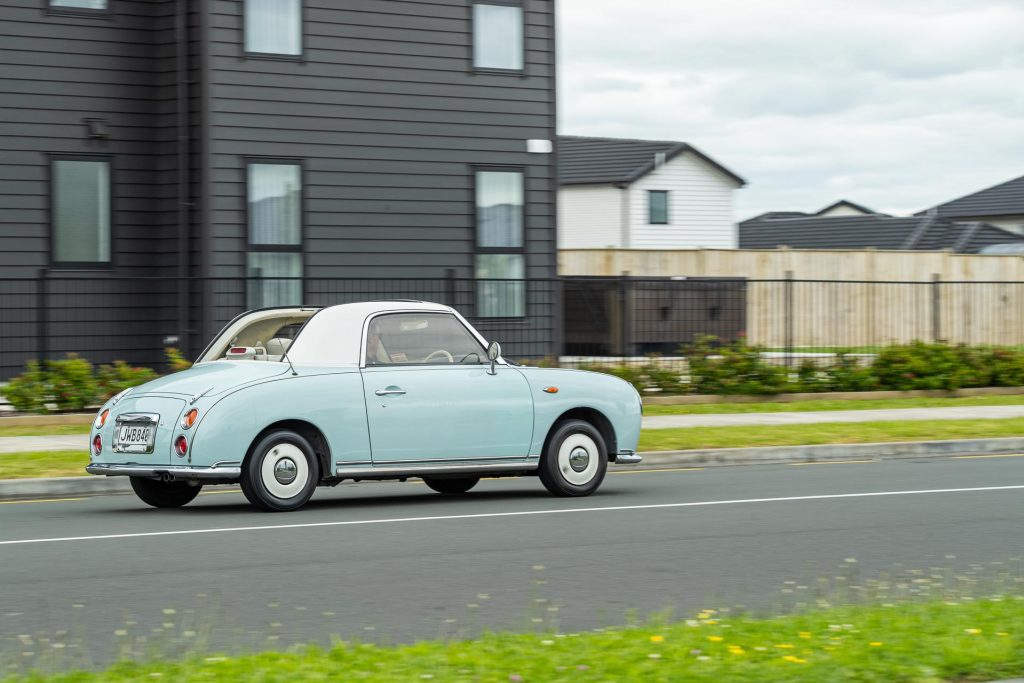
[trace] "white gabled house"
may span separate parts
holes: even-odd
[[[558,141],[559,203],[558,216],[558,248],[563,249],[601,248],[670,249],[695,248],[736,248],[738,240],[734,218],[733,193],[747,183],[742,178],[690,145],[679,142],[569,136],[559,136]]]

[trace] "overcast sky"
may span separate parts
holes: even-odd
[[[559,0],[560,133],[687,141],[749,181],[737,197],[738,220],[766,210],[816,210],[842,197],[885,212],[909,213],[1024,174],[1024,0],[593,0]]]

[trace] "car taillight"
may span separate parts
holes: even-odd
[[[103,427],[109,415],[109,409],[105,409],[100,413],[95,422],[94,425],[97,430]]]
[[[247,349],[246,347],[233,347],[229,349],[229,353],[239,354],[242,353],[246,353]]]
[[[102,450],[102,441],[100,435],[96,435],[93,440],[92,445],[94,454],[99,455]]]
[[[186,455],[188,448],[188,443],[186,437],[183,435],[179,435],[175,441],[174,445],[176,453],[180,456]]]
[[[198,409],[193,408],[186,413],[181,422],[181,428],[187,430],[191,428],[195,423],[197,421],[199,412]]]

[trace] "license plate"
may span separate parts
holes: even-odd
[[[124,447],[141,446],[148,446],[152,438],[153,426],[125,425],[120,427],[120,432],[118,440],[119,444]]]

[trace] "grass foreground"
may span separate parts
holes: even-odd
[[[89,462],[89,454],[85,447],[80,450],[25,452],[0,454],[0,479],[17,479],[51,477],[87,476],[84,468]]]
[[[155,679],[187,683],[364,680],[379,682],[426,680],[507,682],[614,681],[785,681],[790,682],[851,681],[896,683],[993,680],[1024,674],[1024,597],[996,596],[990,598],[839,607],[768,619],[734,617],[707,610],[684,622],[579,633],[496,634],[465,642],[425,642],[397,647],[340,642],[328,651],[314,647],[238,656],[197,656],[179,661],[125,662],[103,671],[36,674],[6,679],[17,683],[117,683]]]
[[[639,452],[746,447],[917,441],[1024,436],[1024,418],[983,420],[938,420],[803,424],[742,427],[702,427],[644,430],[640,436]]]

